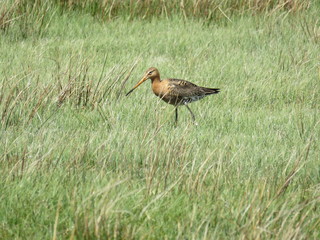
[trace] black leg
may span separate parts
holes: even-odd
[[[175,124],[177,127],[178,117],[178,107],[176,107],[175,110]]]
[[[189,105],[185,105],[191,114],[193,122],[195,122],[195,116],[191,110],[188,106]]]

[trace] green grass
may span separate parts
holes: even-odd
[[[0,163],[0,239],[318,239],[320,235],[319,141],[320,133],[320,61],[319,54],[320,32],[317,9],[310,10],[292,15],[285,12],[255,16],[236,16],[227,21],[209,23],[203,20],[185,20],[178,16],[157,19],[126,21],[122,19],[106,22],[98,21],[91,16],[74,12],[49,12],[48,24],[42,25],[35,22],[27,27],[14,23],[0,35],[0,112],[1,116]],[[221,92],[190,105],[197,118],[198,126],[194,126],[186,108],[181,107],[178,127],[174,127],[174,109],[153,95],[148,81],[128,96],[124,96],[151,66],[158,67],[163,78],[170,77],[185,79],[202,86],[221,88]]]

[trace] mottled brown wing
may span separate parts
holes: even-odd
[[[175,79],[168,79],[169,81],[169,93],[172,97],[170,98],[175,99],[176,99],[176,102],[180,104],[185,104],[202,99],[206,94],[202,87],[200,87],[190,82],[185,80]]]
[[[169,86],[172,93],[181,96],[186,97],[195,96],[193,95],[201,94],[201,87],[197,86],[197,85],[185,80],[177,79],[169,79]]]

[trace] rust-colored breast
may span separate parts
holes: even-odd
[[[160,97],[164,95],[168,90],[168,85],[165,80],[161,81],[157,79],[154,79],[152,82],[152,89],[155,95],[159,96]]]
[[[172,94],[172,86],[170,86],[170,79],[166,79],[162,80],[155,79],[152,83],[152,89],[155,95],[162,99],[164,101],[170,104],[177,105],[179,104],[177,104],[179,100],[177,95]]]

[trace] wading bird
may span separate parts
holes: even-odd
[[[142,79],[125,95],[128,96],[131,92],[148,79],[151,79],[152,89],[155,95],[159,97],[164,101],[175,106],[175,124],[177,124],[178,118],[178,106],[185,105],[191,114],[194,123],[195,121],[195,117],[193,113],[187,104],[201,99],[208,95],[220,93],[220,89],[216,88],[211,88],[201,87],[194,84],[185,80],[175,79],[160,79],[160,74],[157,68],[151,67],[146,72]]]

